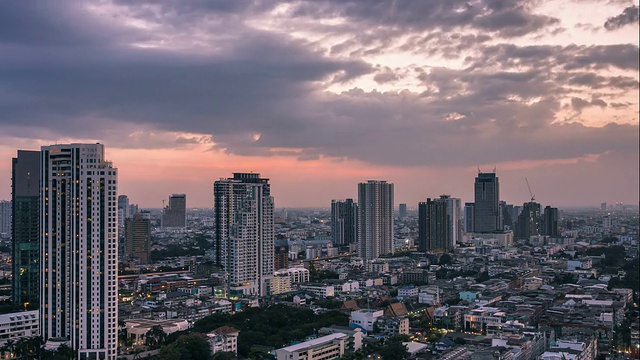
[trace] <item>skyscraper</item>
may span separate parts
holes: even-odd
[[[439,199],[427,199],[427,202],[422,202],[418,204],[418,223],[419,227],[418,244],[418,251],[422,252],[431,251],[442,251],[447,252],[453,248],[453,241],[451,237],[452,233],[452,223],[448,208],[448,198],[443,196]]]
[[[0,236],[8,235],[11,233],[12,223],[12,201],[0,200]]]
[[[12,259],[13,281],[13,303],[28,308],[36,309],[39,305],[40,293],[40,224],[39,220],[40,208],[40,152],[18,150],[17,157],[12,159],[12,226],[13,248]]]
[[[186,194],[174,194],[169,197],[169,201],[168,205],[164,208],[162,216],[162,228],[186,228]]]
[[[406,203],[402,203],[400,204],[399,205],[399,218],[405,218],[407,215],[407,205]]]
[[[553,237],[559,236],[558,221],[558,209],[550,206],[546,206],[544,210],[542,221],[542,227],[541,234]]]
[[[461,199],[457,198],[453,198],[448,195],[441,195],[440,200],[445,202],[447,207],[447,214],[449,218],[448,232],[449,242],[447,246],[448,250],[452,249],[458,243],[462,241],[461,237],[463,229],[462,216]]]
[[[132,217],[126,219],[124,227],[125,237],[125,242],[126,256],[140,259],[140,264],[150,264],[150,256],[151,230],[151,223],[149,219],[144,219],[140,214],[136,214]]]
[[[274,269],[274,201],[270,194],[270,186],[268,179],[262,178],[256,173],[234,173],[233,178],[222,179],[214,183],[214,211],[216,234],[214,246],[216,262],[224,267],[228,280],[228,284],[230,292],[241,292],[246,295],[258,295],[262,296],[270,294],[270,282]]]
[[[118,198],[118,226],[121,231],[124,227],[125,219],[129,218],[132,214],[129,213],[130,209],[129,202],[129,198],[125,195],[119,195]]]
[[[368,180],[368,182],[358,184],[358,255],[365,260],[372,260],[377,258],[381,255],[390,254],[394,253],[394,235],[393,231],[394,225],[394,185],[385,181]]]
[[[347,199],[345,200],[332,200],[331,209],[332,239],[332,243],[338,246],[342,246],[357,242],[357,204],[353,202],[353,199]]]
[[[489,233],[503,230],[499,204],[500,197],[499,194],[499,183],[498,178],[495,173],[479,173],[475,180],[474,191],[475,196],[474,207],[474,232],[483,233]]]
[[[530,237],[536,235],[540,235],[541,207],[539,203],[532,202],[528,202],[523,205],[523,209],[518,217],[516,228],[517,238],[522,239],[529,240]]]
[[[464,229],[465,233],[472,233],[474,230],[474,203],[470,202],[466,202],[464,208]]]
[[[104,147],[100,144],[65,144],[59,145],[43,146],[41,154],[41,250],[40,254],[42,267],[40,306],[40,330],[43,339],[61,338],[67,340],[70,348],[76,352],[78,359],[116,359],[118,315],[117,310],[118,291],[117,226],[117,170],[104,158]]]

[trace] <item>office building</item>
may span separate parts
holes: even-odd
[[[474,201],[474,232],[481,233],[489,233],[503,230],[502,223],[502,218],[499,203],[500,199],[499,192],[499,180],[495,172],[491,173],[484,173],[480,172],[475,180],[474,191],[475,196]]]
[[[516,228],[516,235],[518,239],[522,239],[529,240],[530,236],[540,235],[541,207],[539,203],[532,202],[528,202],[523,205],[523,209],[518,217]]]
[[[17,157],[12,159],[12,228],[13,246],[12,250],[13,294],[13,303],[21,305],[28,309],[37,309],[39,305],[40,291],[40,224],[39,220],[40,208],[40,152],[18,150]]]
[[[402,203],[400,204],[399,205],[399,218],[405,218],[407,215],[407,205],[406,203]]]
[[[7,237],[11,234],[12,222],[12,201],[1,200],[0,203],[0,237]]]
[[[119,229],[123,229],[125,221],[125,219],[129,218],[132,214],[128,211],[130,211],[129,198],[125,195],[119,195],[118,198],[118,225]]]
[[[541,234],[546,236],[555,237],[559,236],[558,219],[558,209],[550,206],[545,206],[543,217],[541,223],[542,228],[541,230]]]
[[[368,182],[358,184],[358,256],[365,260],[373,260],[377,258],[381,255],[392,254],[394,251],[394,185],[385,181],[381,181],[369,180]]]
[[[605,202],[601,203],[600,208],[602,212],[606,212],[607,210],[607,204],[608,203]]]
[[[41,154],[41,250],[40,255],[42,267],[40,303],[40,333],[43,340],[63,339],[77,355],[77,359],[100,359],[115,360],[117,353],[118,300],[117,215],[117,170],[104,158],[104,146],[100,144],[65,144],[59,145],[43,146]]]
[[[418,204],[418,223],[419,227],[418,244],[418,251],[423,252],[431,251],[446,252],[453,248],[453,244],[451,236],[451,232],[452,223],[449,215],[446,196],[439,199],[427,199],[427,202],[422,202]]]
[[[216,232],[216,236],[214,244],[215,261],[223,267],[226,273],[230,292],[264,296],[270,293],[270,282],[274,269],[274,201],[270,194],[270,185],[267,178],[260,178],[260,174],[254,173],[234,173],[233,178],[222,179],[214,183],[214,213]]]
[[[150,255],[151,233],[151,223],[149,219],[144,219],[140,214],[136,214],[131,218],[126,218],[124,228],[125,236],[125,253],[127,257],[139,259],[141,264],[148,264],[151,262]]]
[[[176,229],[185,228],[186,226],[186,194],[174,194],[169,197],[169,201],[167,206],[163,210],[162,219],[162,228]]]
[[[474,229],[474,203],[470,202],[466,202],[464,208],[464,232],[467,233],[473,233]]]
[[[357,218],[358,211],[357,204],[351,199],[347,199],[345,200],[332,200],[331,207],[331,211],[332,241],[333,245],[340,246],[348,245],[357,242]]]

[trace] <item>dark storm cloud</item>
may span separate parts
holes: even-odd
[[[625,8],[621,14],[614,17],[608,18],[604,24],[605,29],[610,30],[614,30],[624,26],[633,24],[637,26],[640,19],[640,7],[635,5]]]
[[[215,1],[119,1],[123,14],[115,17],[88,12],[83,3],[57,2],[35,10],[32,3],[22,6],[22,2],[0,2],[0,13],[8,22],[0,25],[0,124],[7,135],[30,137],[43,128],[57,135],[95,138],[97,133],[118,147],[172,147],[214,143],[213,149],[240,155],[289,155],[301,161],[327,156],[338,159],[353,158],[377,164],[414,165],[470,165],[493,162],[578,157],[610,151],[637,151],[637,125],[610,125],[600,128],[558,123],[563,99],[573,97],[592,106],[607,106],[603,96],[577,96],[566,86],[627,89],[638,87],[633,77],[592,74],[596,69],[637,70],[638,47],[634,45],[583,46],[521,46],[500,44],[501,39],[546,31],[559,25],[557,19],[532,13],[527,1],[438,1],[377,2],[357,1],[323,1],[291,2],[291,20],[319,17],[326,19],[343,17],[347,20],[327,32],[347,32],[346,41],[327,48],[288,36],[285,31],[259,30],[244,23],[273,9],[279,2]],[[411,70],[372,65],[352,56],[380,52],[392,46],[455,58],[467,50],[466,68],[458,69],[414,65]],[[323,83],[345,84],[365,74],[381,84],[415,76],[421,83],[421,90],[382,92],[354,88],[339,94],[324,91]],[[152,32],[121,25],[124,16],[148,22]],[[165,43],[181,45],[142,49],[132,45]],[[168,135],[156,135],[153,130],[173,132]],[[312,23],[308,26],[325,29],[327,25]],[[467,34],[466,30],[481,30],[482,34]],[[398,35],[406,35],[402,41],[395,41]],[[175,135],[184,132],[203,135]]]

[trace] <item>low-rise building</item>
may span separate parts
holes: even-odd
[[[368,331],[373,331],[374,325],[378,318],[382,317],[384,313],[383,310],[372,310],[362,309],[364,310],[355,311],[351,312],[351,323],[352,323],[361,327]]]
[[[339,359],[344,355],[345,349],[345,345],[348,335],[341,333],[335,333],[314,339],[275,350],[277,360],[326,360]]]
[[[386,335],[395,336],[393,335],[409,334],[409,319],[405,317],[397,317],[383,316],[378,318],[374,326],[377,330]]]
[[[7,343],[5,342],[12,341],[14,342],[20,339],[37,336],[39,335],[39,313],[36,309],[32,311],[19,312],[4,314],[0,315],[0,347]]]
[[[237,339],[239,334],[238,330],[232,327],[228,326],[223,326],[207,334],[208,341],[212,349],[212,354],[215,354],[219,352],[232,352],[237,354]]]

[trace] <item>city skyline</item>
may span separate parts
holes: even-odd
[[[501,181],[501,200],[521,205],[530,199],[525,177],[539,201],[555,207],[596,206],[601,202],[639,204],[638,97],[638,1],[558,0],[497,2],[488,0],[452,1],[362,3],[330,1],[183,3],[179,2],[111,1],[3,2],[0,11],[0,67],[3,82],[0,95],[0,199],[10,200],[11,160],[19,149],[35,150],[56,143],[101,143],[109,147],[109,158],[120,167],[120,191],[143,208],[160,208],[167,194],[186,193],[190,207],[213,207],[211,182],[235,171],[262,173],[270,178],[279,207],[329,207],[332,199],[357,198],[357,183],[378,178],[395,184],[395,200],[414,209],[418,202],[446,194],[472,202],[474,193],[468,182],[478,173],[496,168]]]

